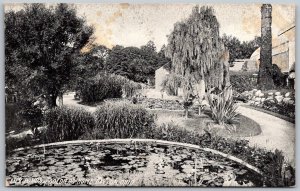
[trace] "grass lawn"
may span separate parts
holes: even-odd
[[[159,126],[164,123],[172,123],[176,124],[181,127],[191,131],[197,131],[203,133],[203,129],[206,128],[209,123],[215,123],[209,116],[207,111],[204,111],[202,115],[200,116],[194,112],[190,111],[188,119],[185,119],[183,111],[160,110],[156,110],[149,109],[148,111],[152,113],[157,115],[156,124]],[[261,131],[259,124],[252,120],[242,115],[238,115],[239,121],[236,125],[236,132],[231,132],[225,129],[213,129],[213,132],[220,136],[227,137],[246,137],[258,135],[262,132]]]

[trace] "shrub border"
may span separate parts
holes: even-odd
[[[252,109],[266,113],[278,118],[282,119],[291,123],[295,124],[295,119],[279,114],[265,109],[257,106],[245,105],[241,105],[244,107]]]

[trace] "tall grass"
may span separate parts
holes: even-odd
[[[154,115],[148,113],[146,109],[139,105],[130,104],[130,103],[126,101],[112,102],[108,101],[98,107],[95,113],[96,119],[95,124],[95,128],[90,131],[83,136],[82,139],[90,139],[113,138],[144,138],[149,131],[153,131],[155,127],[154,124]]]
[[[237,108],[237,106],[234,102],[233,100],[232,89],[231,87],[226,87],[221,93],[217,94],[207,94],[207,99],[209,103],[211,110],[212,114],[212,118],[220,125],[231,124],[238,119],[237,118],[238,113],[236,112]]]
[[[94,127],[94,116],[89,112],[81,108],[58,107],[52,109],[46,114],[45,119],[47,126],[46,132],[44,134],[44,138],[45,142],[57,142],[62,141],[75,140],[79,138],[83,134]]]

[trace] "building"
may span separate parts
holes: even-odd
[[[295,28],[295,24],[293,24],[286,28],[285,28],[279,32],[275,37],[273,34],[272,45],[272,60],[273,64],[276,64],[280,69],[282,73],[289,73],[292,68],[292,67],[295,63],[295,37],[296,33]],[[254,51],[250,58],[250,60],[256,61],[257,63],[260,58],[260,48],[258,48],[258,49]]]
[[[286,83],[287,87],[288,86],[294,87],[295,73],[295,37],[296,35],[295,24],[293,23],[282,29],[276,31],[280,31],[276,34],[273,34],[272,43],[272,64],[275,64],[280,70],[283,75],[287,76]],[[250,61],[251,60],[256,62],[258,67],[259,67],[260,52],[260,48],[256,49],[250,57]]]
[[[162,83],[168,74],[170,74],[169,63],[168,63],[164,65],[155,71],[155,88],[157,91],[161,91],[162,89]]]
[[[243,71],[249,71],[258,72],[259,68],[257,62],[255,60],[247,59],[237,59],[230,65],[229,70],[232,71],[236,72]]]

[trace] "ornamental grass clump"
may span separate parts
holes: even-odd
[[[234,103],[232,92],[232,88],[230,87],[226,87],[221,93],[217,94],[207,94],[207,99],[210,106],[213,120],[214,120],[220,125],[230,124],[234,123],[237,119],[237,117],[238,113],[236,111],[238,106]]]
[[[94,116],[89,112],[81,108],[58,107],[49,110],[46,114],[45,119],[47,126],[46,132],[44,134],[44,138],[45,142],[55,142],[73,140],[77,140],[80,136],[94,127]]]
[[[144,138],[146,134],[154,130],[155,126],[154,125],[154,115],[148,113],[147,110],[140,105],[131,104],[126,101],[112,102],[108,101],[98,107],[95,113],[96,119],[96,124],[94,129],[89,133],[89,137],[84,137],[89,139],[110,138]]]

